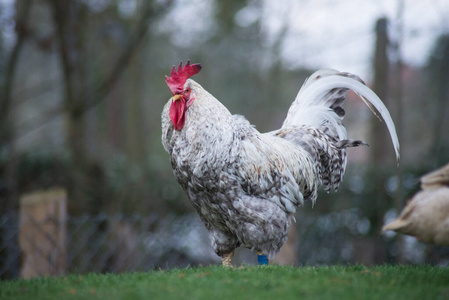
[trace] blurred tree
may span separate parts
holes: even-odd
[[[86,63],[87,55],[84,42],[88,23],[86,19],[87,18],[88,8],[86,4],[76,1],[66,1],[50,0],[50,4],[53,11],[53,18],[63,74],[64,90],[64,109],[67,116],[67,144],[73,163],[73,167],[70,173],[69,180],[69,187],[70,198],[72,203],[80,204],[87,198],[83,187],[86,186],[87,172],[87,157],[85,131],[86,122],[83,113],[90,99],[88,92],[90,88],[86,80],[88,71]]]
[[[449,47],[449,34],[442,34],[437,40],[428,61],[426,70],[428,79],[429,94],[424,96],[429,100],[427,105],[430,109],[428,119],[432,124],[432,140],[433,144],[429,152],[429,161],[432,162],[430,167],[437,167],[449,162],[449,139],[447,133],[447,128],[449,128]]]
[[[12,91],[15,80],[15,75],[21,52],[25,40],[29,33],[29,29],[27,23],[31,8],[32,0],[22,0],[16,2],[16,6],[17,12],[15,16],[15,24],[16,40],[9,53],[4,54],[5,60],[4,72],[2,78],[0,104],[0,156],[5,163],[0,171],[3,175],[4,181],[4,190],[0,196],[0,210],[6,212],[17,208],[17,186],[16,157],[14,141],[14,132],[13,125],[12,104],[13,100]]]
[[[281,47],[283,39],[287,32],[287,22],[281,22],[281,27],[277,34],[269,41],[263,27],[264,6],[262,2],[254,1],[216,1],[215,10],[216,24],[213,36],[207,41],[201,54],[204,65],[208,65],[210,74],[202,81],[212,93],[233,113],[242,114],[262,132],[279,128],[286,115],[288,109],[303,81],[311,73],[307,70],[288,71],[282,68]]]
[[[376,36],[376,40],[373,64],[374,74],[373,85],[373,89],[386,106],[389,107],[389,84],[390,64],[388,56],[389,40],[387,31],[388,27],[388,21],[385,17],[377,20],[375,28]],[[375,142],[371,147],[371,161],[372,165],[378,167],[391,162],[391,156],[386,146],[389,141],[389,137],[386,131],[384,124],[380,123],[377,118],[371,118],[371,133]]]
[[[1,89],[0,100],[0,207],[0,216],[5,215],[11,216],[13,220],[18,221],[13,217],[14,211],[18,206],[18,191],[17,156],[15,147],[14,136],[12,105],[13,100],[12,93],[18,63],[25,40],[29,33],[29,29],[27,23],[31,7],[32,0],[16,1],[16,8],[17,12],[14,19],[15,25],[16,40],[9,53],[1,52],[2,60],[4,59],[4,72],[2,72],[0,88]],[[16,255],[17,237],[11,238],[12,233],[8,232],[8,226],[12,228],[18,225],[13,222],[0,229],[0,245],[6,245],[0,249],[0,270],[4,266],[18,266],[19,261]],[[3,273],[1,279],[13,278],[18,275],[13,272],[14,268],[7,268],[8,272]]]
[[[390,157],[393,157],[386,146],[389,142],[389,137],[384,127],[384,124],[380,123],[376,118],[372,118],[371,125],[371,132],[374,143],[370,149],[371,157],[372,175],[371,183],[374,187],[373,196],[375,205],[371,211],[366,211],[370,216],[370,220],[375,237],[377,237],[383,224],[383,218],[388,206],[386,201],[385,186],[386,175],[382,170],[385,166],[390,165],[391,161]],[[389,82],[390,66],[388,56],[389,39],[387,34],[388,22],[387,18],[381,18],[377,20],[375,28],[376,36],[376,40],[373,64],[374,74],[373,89],[382,100],[388,108],[389,106]],[[380,263],[384,260],[383,248],[377,247],[377,250],[374,254],[373,262]],[[377,245],[382,244],[382,238],[380,237],[372,241]]]
[[[91,78],[90,73],[91,54],[87,45],[89,32],[89,19],[93,13],[90,9],[88,3],[76,1],[63,1],[53,0],[49,2],[53,11],[53,17],[64,80],[64,108],[67,118],[67,144],[72,160],[73,166],[70,171],[69,190],[71,208],[78,211],[90,207],[87,201],[96,199],[89,199],[87,186],[97,186],[94,178],[87,175],[94,169],[99,176],[98,180],[102,181],[103,173],[98,171],[102,164],[92,162],[87,149],[86,112],[103,100],[113,88],[130,61],[137,48],[145,36],[149,26],[149,21],[168,7],[172,1],[167,1],[158,6],[154,5],[152,1],[145,1],[141,3],[142,7],[139,11],[140,17],[134,30],[129,35],[128,41],[114,60],[108,62],[112,67],[108,73],[92,82],[86,79]],[[95,182],[87,182],[89,178]],[[100,198],[106,195],[99,195]],[[117,136],[121,134],[116,132]]]

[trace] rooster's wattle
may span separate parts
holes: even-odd
[[[243,246],[272,257],[277,253],[286,240],[288,228],[298,207],[308,200],[315,202],[318,188],[322,183],[325,190],[337,189],[342,179],[346,165],[346,148],[366,144],[362,141],[349,139],[342,123],[345,113],[342,105],[346,92],[350,89],[354,90],[373,112],[375,108],[387,125],[398,159],[399,155],[399,145],[394,125],[387,109],[378,97],[357,76],[328,69],[315,72],[304,84],[290,108],[286,119],[280,129],[267,133],[260,133],[242,116],[232,114],[220,102],[197,83],[189,78],[201,71],[201,65],[188,62],[185,66],[173,67],[170,77],[165,77],[172,96],[162,111],[162,142],[165,149],[170,155],[173,171],[176,179],[182,187],[210,233],[212,244],[216,253],[222,257],[223,265],[229,265],[235,248]]]

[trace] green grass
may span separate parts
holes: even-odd
[[[34,300],[45,299],[160,299],[209,299],[213,300],[226,299],[236,300],[241,299],[376,299],[449,299],[449,269],[429,266],[392,266],[366,267],[362,266],[310,267],[299,268],[274,266],[254,267],[247,267],[234,270],[215,266],[213,267],[178,269],[163,271],[154,271],[142,273],[73,275],[53,278],[40,278],[28,280],[17,280],[0,282],[0,299],[30,299]]]

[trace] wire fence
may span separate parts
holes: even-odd
[[[53,218],[47,218],[43,221],[30,220],[21,224],[17,212],[0,216],[0,278],[5,279],[27,277],[25,267],[28,254],[24,254],[24,239],[29,243],[26,247],[31,248],[31,273],[35,276],[61,275],[71,273],[79,274],[92,272],[99,273],[116,273],[201,265],[220,264],[220,258],[213,252],[206,229],[197,215],[193,213],[180,216],[171,215],[161,216],[154,214],[146,216],[136,215],[127,216],[120,214],[109,215],[105,213],[94,215],[68,216],[64,224],[56,224],[63,227],[63,231],[53,234],[48,234],[48,226],[60,221]],[[341,212],[322,215],[311,214],[303,211],[297,215],[298,240],[297,246],[298,265],[342,264],[358,262],[367,263],[364,259],[372,254],[372,248],[376,246],[372,239],[364,234],[367,229],[366,219],[360,216],[356,210],[346,210]],[[449,248],[424,245],[411,237],[404,240],[404,263],[427,263],[445,266],[449,264]],[[255,255],[248,250],[238,250],[233,263],[256,263]],[[379,246],[388,247],[387,256],[394,257],[397,250],[392,236]],[[36,237],[35,232],[32,237],[23,232],[27,225],[46,233]],[[62,234],[63,243],[59,242]]]
[[[181,216],[175,216],[171,215],[162,217],[156,215],[142,216],[137,215],[127,216],[119,214],[111,215],[103,213],[96,215],[86,215],[67,218],[66,224],[62,224],[65,228],[63,249],[55,249],[60,246],[56,236],[45,234],[38,238],[34,236],[29,236],[20,229],[30,225],[45,233],[49,232],[47,226],[59,221],[53,218],[48,218],[43,221],[37,222],[31,219],[25,224],[20,225],[18,214],[11,213],[0,217],[0,278],[12,278],[23,276],[24,262],[25,258],[22,248],[24,239],[28,240],[27,248],[32,249],[32,255],[34,270],[29,271],[36,276],[47,275],[47,268],[41,269],[44,263],[50,267],[58,264],[56,254],[64,258],[62,271],[51,274],[80,273],[86,273],[90,272],[103,273],[107,272],[116,273],[132,271],[142,271],[160,268],[180,267],[190,265],[218,263],[219,259],[211,249],[207,232],[199,218],[192,214]],[[52,251],[48,251],[46,244],[51,244]]]

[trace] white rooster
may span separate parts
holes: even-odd
[[[165,149],[170,155],[174,176],[182,187],[210,233],[211,241],[215,252],[222,257],[223,266],[230,266],[234,250],[241,245],[259,252],[259,264],[266,264],[270,258],[277,254],[286,240],[288,228],[298,207],[308,200],[315,203],[318,187],[322,184],[325,190],[337,189],[342,179],[346,164],[346,148],[366,144],[362,141],[349,139],[342,123],[345,113],[342,105],[346,92],[350,89],[354,90],[375,114],[376,109],[388,127],[397,157],[399,160],[399,144],[393,122],[387,109],[373,91],[368,88],[358,76],[329,69],[317,71],[304,84],[290,108],[286,119],[279,130],[262,134],[242,116],[232,114],[219,101],[196,82],[189,78],[201,71],[201,65],[188,62],[184,67],[180,64],[177,69],[173,66],[170,77],[166,76],[166,82],[172,94],[162,113],[162,142]]]

